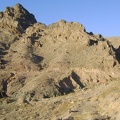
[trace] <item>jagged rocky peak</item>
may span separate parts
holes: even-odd
[[[30,13],[20,4],[17,4],[13,7],[6,7],[5,11],[4,12],[0,12],[0,24],[3,24],[1,25],[0,25],[3,29],[4,28],[6,24],[6,28],[8,25],[11,29],[13,27],[15,28],[21,32],[23,31],[31,25],[32,25],[37,22],[37,21],[34,16],[34,15]]]
[[[16,19],[14,18],[19,19],[26,20],[26,22],[31,22],[29,23],[33,24],[37,22],[33,14],[29,13],[21,4],[17,4],[13,7],[7,7],[4,12],[4,15],[5,17],[10,16],[10,17]]]
[[[55,29],[59,28],[71,31],[76,30],[74,31],[78,30],[81,31],[86,32],[85,27],[81,24],[77,22],[68,22],[62,19],[59,21],[59,22],[51,24],[49,27],[50,28],[52,28],[50,29],[57,28]]]

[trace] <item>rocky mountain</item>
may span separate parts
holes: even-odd
[[[120,48],[114,44],[111,39],[105,38],[100,34],[96,35],[92,33],[93,32],[88,33],[82,24],[75,22],[68,22],[64,20],[61,20],[48,26],[44,24],[36,21],[35,16],[29,13],[22,5],[18,4],[13,7],[7,7],[4,12],[0,12],[0,81],[0,111],[1,119],[8,119],[14,120],[17,116],[19,120],[20,119],[57,120],[112,120],[114,119],[119,120],[120,118],[119,104],[120,96],[120,90],[119,86],[120,80]],[[11,106],[15,106],[15,107],[11,109]]]

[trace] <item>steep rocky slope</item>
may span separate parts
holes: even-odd
[[[119,47],[113,46],[112,43],[101,35],[100,34],[96,35],[87,32],[82,24],[75,22],[68,22],[64,20],[60,20],[59,22],[46,26],[45,24],[37,22],[34,16],[30,13],[18,3],[15,7],[7,7],[5,11],[0,13],[0,81],[0,103],[1,119],[6,119],[10,118],[12,120],[19,116],[19,119],[49,119],[62,120],[60,119],[69,120],[76,120],[80,119],[87,120],[89,117],[89,120],[105,119],[115,119],[119,120],[120,115],[119,113],[119,109],[116,109],[116,106],[119,106],[119,94],[120,90],[118,85],[119,81],[120,73],[120,56]],[[10,109],[14,104],[14,108]],[[106,108],[102,107],[106,104]],[[31,113],[31,117],[28,117],[30,113]],[[109,110],[112,105],[112,108],[109,112]],[[26,109],[28,112],[25,113]],[[5,116],[3,115],[8,114]]]

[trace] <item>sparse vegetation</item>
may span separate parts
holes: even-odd
[[[13,7],[7,7],[5,11],[0,13],[0,120],[12,120],[19,119],[28,120],[26,119],[35,120],[103,120],[120,120],[120,107],[119,103],[120,99],[120,86],[119,88],[120,80],[120,37],[117,37],[113,42],[113,38],[104,38],[101,34],[95,35],[92,32],[88,33],[82,24],[74,22],[68,22],[64,20],[60,20],[59,22],[47,26],[44,24],[37,22],[34,16],[30,13],[29,13],[22,5],[18,4]]]

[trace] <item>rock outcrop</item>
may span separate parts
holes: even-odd
[[[6,31],[8,31],[8,30],[14,33],[19,33],[17,32],[23,33],[25,29],[31,25],[32,25],[37,22],[35,18],[34,19],[34,15],[30,14],[24,7],[23,9],[23,6],[19,4],[15,5],[17,6],[11,7],[7,7],[4,12],[1,12],[0,15],[0,27]]]

